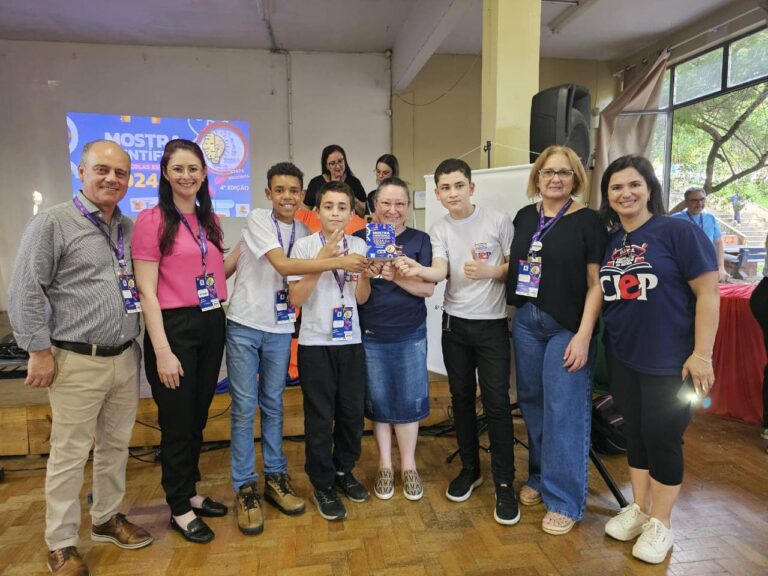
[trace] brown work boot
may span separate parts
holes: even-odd
[[[90,576],[90,572],[86,564],[79,554],[76,547],[70,546],[49,552],[47,563],[48,569],[54,574],[58,576]]]
[[[305,509],[305,503],[296,493],[291,484],[288,474],[284,473],[278,473],[274,474],[267,474],[265,478],[265,489],[264,498],[286,515],[298,515],[304,513]]]
[[[235,504],[237,515],[238,527],[244,534],[251,535],[255,535],[261,533],[264,528],[264,521],[262,511],[260,506],[258,489],[255,482],[251,482],[242,486],[239,490],[236,497]]]
[[[100,525],[96,525],[92,526],[91,539],[98,542],[110,542],[123,549],[136,549],[144,547],[150,544],[153,540],[152,536],[144,529],[128,521],[125,515],[121,513],[117,513],[108,521]]]

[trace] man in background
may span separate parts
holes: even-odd
[[[706,203],[706,193],[701,187],[689,187],[684,194],[685,210],[672,214],[673,217],[688,221],[702,229],[713,244],[716,250],[718,266],[718,279],[721,283],[729,277],[724,268],[724,250],[722,234],[716,218],[710,213],[705,211]]]

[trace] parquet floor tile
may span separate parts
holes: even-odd
[[[604,536],[603,525],[617,511],[617,504],[592,466],[586,518],[568,536],[556,537],[541,532],[544,506],[522,507],[522,520],[516,527],[501,527],[493,521],[494,492],[488,455],[482,455],[485,482],[466,503],[452,503],[443,496],[448,482],[459,471],[460,462],[444,463],[456,443],[452,437],[421,437],[416,460],[425,485],[425,497],[417,503],[404,499],[396,471],[396,495],[389,501],[372,500],[358,505],[347,500],[348,520],[330,523],[320,518],[309,498],[311,486],[303,472],[303,443],[285,441],[294,486],[307,501],[307,513],[298,517],[286,517],[266,503],[264,507],[266,530],[260,535],[248,538],[238,531],[234,514],[208,520],[217,537],[208,545],[189,544],[168,528],[169,514],[160,485],[159,465],[130,460],[125,507],[131,519],[152,531],[155,541],[145,549],[130,551],[89,541],[90,518],[83,513],[80,548],[94,574],[106,576],[214,575],[313,576],[449,576],[468,575],[563,576],[644,575],[703,576],[729,574],[737,576],[768,575],[768,457],[754,427],[698,415],[686,436],[686,480],[673,518],[676,540],[673,555],[660,565],[651,566],[631,558],[631,543],[616,542]],[[45,458],[0,459],[9,472],[0,486],[0,575],[46,575],[44,538],[44,470],[11,471],[45,466]],[[228,449],[207,451],[202,455],[200,491],[232,506]],[[362,457],[355,474],[370,488],[376,473],[377,455],[372,437],[364,437]],[[626,494],[630,491],[623,457],[605,457],[604,462]],[[516,449],[517,489],[526,479],[527,454],[519,445]],[[88,466],[82,498],[84,511],[91,470]],[[516,422],[516,435],[524,437],[524,425]]]

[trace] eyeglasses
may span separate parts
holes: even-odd
[[[329,167],[343,166],[344,165],[344,161],[342,158],[341,160],[329,161],[328,160],[327,164]]]
[[[549,180],[557,176],[562,180],[568,179],[572,178],[574,174],[574,170],[566,169],[555,170],[553,169],[543,169],[538,172],[540,177],[546,180]]]
[[[399,211],[405,210],[408,206],[408,204],[404,202],[398,202],[394,203],[378,201],[377,204],[380,207],[385,210],[389,210],[393,208]]]
[[[373,171],[375,172],[376,177],[388,178],[392,176],[392,171],[390,170],[381,170],[377,169]]]

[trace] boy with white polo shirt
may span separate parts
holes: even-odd
[[[449,380],[457,441],[463,469],[447,488],[446,497],[455,502],[464,502],[483,481],[480,466],[475,403],[478,380],[491,446],[491,462],[496,494],[495,520],[502,525],[515,525],[521,517],[513,488],[514,472],[513,429],[509,395],[510,365],[511,355],[506,310],[505,281],[514,226],[507,214],[473,205],[471,199],[475,188],[469,167],[463,160],[449,159],[442,162],[435,171],[436,197],[449,212],[430,229],[433,257],[431,268],[406,257],[399,257],[395,265],[404,276],[417,276],[427,281],[439,282],[447,278],[444,301],[442,344],[443,356]]]
[[[232,404],[231,429],[231,465],[233,486],[237,495],[235,503],[239,529],[249,535],[261,533],[264,525],[257,486],[258,475],[255,470],[253,428],[257,405],[261,410],[261,433],[265,481],[264,498],[287,515],[303,514],[306,505],[293,490],[287,472],[287,459],[282,449],[283,407],[282,399],[290,356],[291,335],[294,331],[295,309],[289,305],[286,276],[342,268],[355,272],[367,267],[367,259],[356,254],[338,256],[333,244],[322,250],[311,260],[292,258],[296,243],[310,233],[305,225],[293,219],[303,200],[303,174],[294,164],[283,162],[273,166],[268,170],[265,194],[272,204],[272,209],[256,209],[251,212],[240,243],[232,257],[237,259],[237,276],[228,311],[227,340],[227,367]]]
[[[293,275],[289,276],[291,305],[302,306],[302,324],[299,336],[298,364],[304,404],[306,471],[314,488],[313,499],[321,516],[328,520],[340,520],[346,517],[346,510],[337,493],[337,487],[353,502],[364,502],[370,494],[353,476],[352,471],[360,455],[362,434],[364,425],[365,361],[358,318],[357,303],[364,303],[370,295],[370,276],[377,273],[373,266],[360,274],[350,274],[338,269],[318,274]],[[330,244],[336,244],[335,236],[352,217],[355,198],[349,186],[342,182],[331,181],[322,185],[316,196],[316,206],[322,229],[316,233],[297,241],[293,255],[298,258],[312,258]],[[360,238],[344,235],[340,242],[342,251],[362,255],[366,254],[366,242]]]

